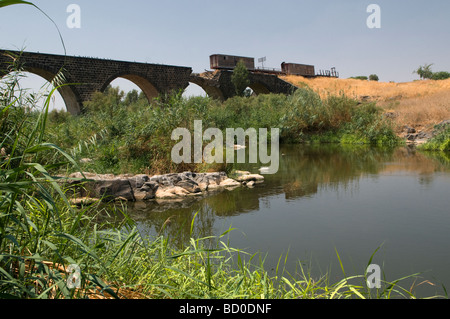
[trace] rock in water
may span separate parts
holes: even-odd
[[[192,196],[197,196],[210,191],[225,189],[232,189],[250,183],[260,183],[264,181],[264,177],[260,175],[244,171],[237,171],[238,178],[234,179],[229,178],[226,173],[222,172],[208,173],[199,173],[187,172],[176,174],[171,174],[150,176],[145,174],[135,175],[123,175],[115,176],[111,174],[75,173],[70,175],[68,183],[69,189],[68,195],[81,198],[101,198],[103,202],[114,201],[146,201],[156,199],[177,199]]]

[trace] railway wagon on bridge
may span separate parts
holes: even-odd
[[[255,68],[255,63],[254,58],[250,57],[246,57],[229,55],[217,54],[215,54],[210,56],[210,66],[212,69],[216,69],[231,70],[235,68],[238,62],[242,60],[248,70],[254,70]]]
[[[313,77],[316,75],[315,72],[315,67],[312,65],[301,64],[293,63],[288,63],[282,62],[281,67],[282,73],[289,75],[297,75],[307,77]]]

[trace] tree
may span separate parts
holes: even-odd
[[[422,79],[431,79],[433,75],[433,73],[431,69],[431,66],[434,64],[426,64],[423,66],[421,66],[416,70],[412,73],[417,73],[420,77]]]
[[[250,85],[250,81],[248,77],[249,73],[244,63],[241,59],[237,64],[233,71],[232,78],[231,76],[231,81],[233,84],[235,88],[236,94],[239,96],[244,96],[244,92],[246,88]]]
[[[372,74],[369,76],[369,80],[372,81],[379,81],[379,77],[375,74]]]
[[[136,90],[134,89],[127,93],[126,97],[125,95],[124,104],[127,106],[137,102],[139,98],[139,92]]]
[[[445,71],[439,71],[441,72],[437,72],[433,73],[433,74],[431,78],[433,80],[444,80],[450,78],[450,73]]]

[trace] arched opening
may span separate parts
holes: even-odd
[[[158,97],[159,93],[155,86],[150,82],[146,79],[138,75],[127,74],[125,75],[116,76],[106,83],[101,90],[103,92],[108,86],[108,85],[121,87],[119,88],[126,93],[133,91],[138,91],[138,93],[143,93],[147,99],[150,104],[153,99]]]
[[[22,93],[22,96],[33,97],[33,105],[25,105],[28,107],[38,108],[39,110],[43,109],[45,103],[48,97],[54,89],[54,86],[49,81],[53,80],[49,73],[46,77],[30,72],[24,71],[20,72],[13,72],[4,77],[0,81],[3,89],[6,85],[6,81],[9,81],[8,77],[18,79],[17,85],[14,88],[16,98]],[[49,100],[49,111],[55,110],[62,111],[67,111],[68,107],[66,101],[71,99],[71,97],[76,101],[75,94],[68,89],[59,88],[58,90],[54,91]],[[65,95],[66,99],[61,95]],[[78,109],[78,105],[77,107],[74,109]]]
[[[221,91],[219,87],[208,85],[203,81],[200,79],[199,81],[195,82],[189,82],[189,86],[186,89],[184,94],[190,95],[186,92],[188,88],[195,92],[198,96],[204,94],[211,98],[215,99],[224,100],[224,96],[222,91]]]
[[[131,104],[136,102],[141,99],[145,99],[145,101],[149,101],[145,95],[139,86],[138,86],[133,82],[124,78],[117,78],[108,85],[114,88],[118,88],[122,93],[123,94],[122,98],[125,104]]]
[[[18,85],[14,88],[15,92],[19,93],[19,91],[29,96],[33,95],[35,107],[39,107],[43,108],[45,102],[47,98],[55,88],[52,82],[55,78],[55,74],[49,71],[33,67],[29,67],[24,71],[13,72],[5,76],[1,79],[2,85],[5,85],[5,81],[8,81],[8,77],[16,77],[18,80]],[[50,97],[49,106],[49,111],[55,110],[62,111],[67,111],[73,114],[79,114],[81,109],[76,95],[70,85],[64,85],[59,87]]]
[[[199,85],[192,82],[189,82],[189,84],[186,88],[183,93],[183,97],[187,98],[196,97],[205,97],[209,96],[205,89],[203,88]]]
[[[270,90],[264,85],[258,82],[254,83],[253,83],[247,88],[249,89],[253,92],[251,93],[257,95],[262,94],[269,94],[270,92]]]

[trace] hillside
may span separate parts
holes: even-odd
[[[433,126],[445,120],[450,120],[450,79],[437,81],[431,80],[425,80],[401,83],[365,81],[352,79],[320,78],[310,79],[298,76],[287,76],[281,78],[299,87],[309,87],[318,93],[321,97],[325,97],[329,95],[339,95],[344,94],[352,98],[364,101],[376,101],[379,106],[386,110],[394,120],[396,124],[396,132],[401,135],[405,133],[405,126],[412,127],[417,131],[430,132],[433,130]]]

